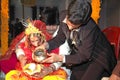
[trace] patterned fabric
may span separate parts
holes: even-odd
[[[10,71],[6,76],[6,79],[4,80],[66,80],[67,74],[66,76],[66,72],[62,69],[58,69],[60,70],[55,71],[52,73],[48,75],[43,78],[35,78],[28,75],[23,72],[24,71],[14,70]]]

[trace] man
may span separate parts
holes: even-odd
[[[116,63],[116,61],[114,53],[112,48],[109,42],[104,35],[97,25],[90,16],[91,16],[92,11],[91,6],[91,4],[84,0],[73,0],[69,5],[66,17],[63,22],[61,22],[57,36],[55,37],[51,40],[46,43],[42,46],[39,46],[48,49],[48,51],[50,51],[55,48],[58,47],[66,41],[64,40],[67,40],[70,47],[71,48],[70,55],[57,55],[53,53],[48,54],[49,57],[47,59],[43,60],[43,64],[44,62],[46,63],[61,62],[67,66],[65,67],[71,67],[72,72],[70,80],[102,80],[100,79],[104,76],[109,76],[114,67]]]
[[[59,11],[57,7],[45,7],[41,13],[41,19],[44,23],[45,21],[46,27],[46,29],[49,34],[53,37],[55,37],[59,29],[59,20],[60,22],[59,17]],[[59,48],[52,50],[52,52],[57,53],[64,55],[69,55],[70,48],[69,47],[67,41],[64,41],[66,42],[59,47]],[[68,78],[67,80],[71,80],[69,79],[70,77],[71,72],[70,69],[65,68],[67,67],[62,66],[63,69],[67,72]],[[60,68],[62,64],[61,62],[56,62],[58,63],[53,63],[56,67],[56,69]]]

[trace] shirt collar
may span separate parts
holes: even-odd
[[[66,23],[67,18],[65,16],[65,19],[61,22]]]

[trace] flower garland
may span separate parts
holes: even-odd
[[[3,55],[5,52],[6,50],[7,52],[8,46],[8,17],[9,19],[8,12],[8,1],[10,0],[1,0],[1,35],[0,33],[1,39],[1,46],[0,51]]]
[[[99,0],[92,0],[92,4],[91,2],[92,8],[92,14],[91,16],[95,21],[97,24],[100,17],[100,13],[101,7],[100,9],[101,5],[101,1]]]

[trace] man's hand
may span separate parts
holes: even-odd
[[[48,54],[50,53],[46,54],[48,55],[48,58],[47,58],[41,62],[44,63],[51,63],[63,61],[63,57],[64,56],[53,53]]]
[[[49,74],[53,72],[54,70],[52,66],[46,67],[44,66],[40,73],[35,73],[33,76],[33,77],[38,78],[42,78]]]
[[[120,80],[120,77],[114,74],[112,74],[109,79],[110,80]]]

